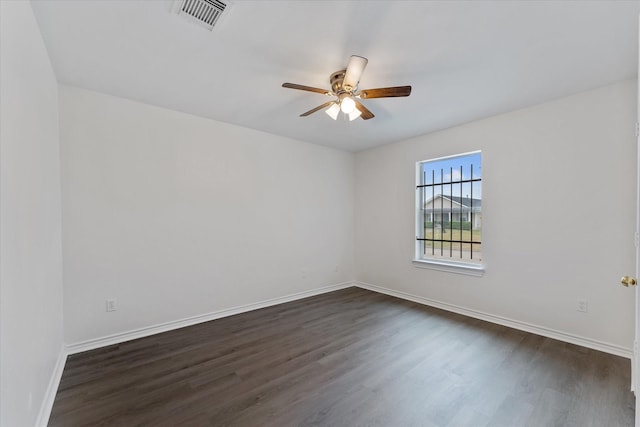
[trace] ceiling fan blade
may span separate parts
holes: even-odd
[[[318,111],[328,107],[336,101],[329,101],[304,113],[300,114],[300,117],[305,117]]]
[[[363,99],[379,98],[392,97],[405,97],[410,95],[412,87],[410,86],[398,86],[396,87],[391,87],[362,90],[357,96]]]
[[[357,86],[364,70],[368,62],[366,58],[356,55],[352,55],[347,66],[343,83],[343,87],[347,90],[354,90]]]
[[[332,92],[325,89],[323,89],[307,86],[291,83],[283,83],[281,87],[288,88],[302,90],[312,92],[328,95],[333,95],[333,93]]]
[[[365,107],[362,103],[357,100],[354,100],[356,107],[361,113],[361,118],[365,120],[368,120],[374,117],[375,117],[373,113]]]

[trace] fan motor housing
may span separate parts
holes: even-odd
[[[330,78],[330,82],[332,90],[335,94],[339,94],[346,91],[343,88],[343,83],[346,72],[346,70],[340,70],[331,74]],[[352,93],[357,89],[354,87]]]

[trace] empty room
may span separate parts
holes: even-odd
[[[440,427],[637,426],[636,395],[640,382],[638,266],[639,248],[638,64],[640,1],[505,1],[0,0],[0,427],[63,426],[413,426]]]

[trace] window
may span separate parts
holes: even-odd
[[[416,262],[475,269],[482,269],[482,255],[481,237],[482,233],[482,178],[481,151],[417,162],[416,195]]]

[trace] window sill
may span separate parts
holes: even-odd
[[[484,272],[484,265],[480,264],[474,264],[460,263],[449,261],[442,261],[419,259],[414,259],[412,262],[415,267],[429,269],[479,277],[483,276]]]

